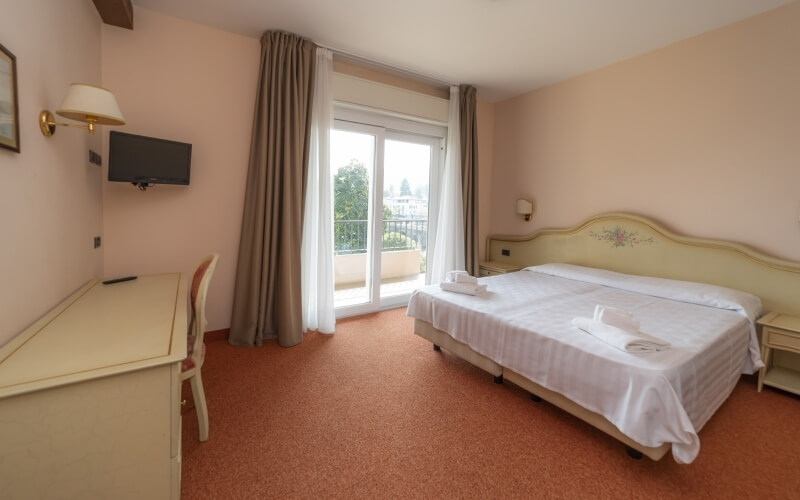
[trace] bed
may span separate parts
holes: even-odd
[[[416,291],[409,302],[408,314],[414,318],[414,332],[492,374],[498,381],[507,380],[556,405],[622,441],[633,455],[641,453],[657,461],[671,450],[677,463],[691,463],[700,451],[698,432],[733,390],[741,374],[755,373],[761,365],[755,320],[766,311],[799,312],[791,299],[800,295],[800,264],[776,259],[734,243],[678,236],[648,218],[627,214],[603,214],[570,229],[545,230],[528,237],[490,237],[487,242],[487,259],[529,267],[517,273],[481,278],[489,291],[475,296],[446,292],[433,285]],[[598,303],[631,311],[641,319],[642,330],[672,344],[670,350],[648,353],[629,353],[616,349],[571,326],[570,318],[590,316]],[[787,358],[776,362],[792,364],[798,360]]]

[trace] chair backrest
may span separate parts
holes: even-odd
[[[193,275],[191,289],[192,320],[189,332],[189,338],[193,340],[194,344],[190,351],[193,357],[202,356],[203,348],[202,350],[203,337],[207,323],[205,312],[205,306],[208,287],[220,255],[215,253],[207,256],[200,263],[195,270]]]

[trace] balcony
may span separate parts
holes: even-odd
[[[427,219],[399,219],[383,221],[383,250],[381,256],[380,289],[381,297],[385,297],[406,294],[424,285],[426,265],[427,235]],[[368,302],[369,293],[366,287],[367,262],[367,243],[369,231],[368,220],[340,220],[334,222],[334,268],[335,302],[336,307]]]

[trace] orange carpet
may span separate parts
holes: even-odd
[[[412,334],[412,321],[402,308],[338,321],[336,335],[308,334],[300,345],[286,349],[273,342],[254,349],[230,347],[223,339],[210,340],[203,373],[210,418],[210,437],[206,443],[197,442],[197,421],[187,383],[183,391],[189,402],[183,416],[183,499],[299,498],[800,498],[800,397],[768,388],[757,394],[754,377],[743,377],[732,395],[700,433],[701,453],[691,465],[677,465],[669,454],[659,462],[629,459],[620,443],[549,404],[531,402],[527,393],[509,383],[493,384],[491,376],[448,353],[433,351],[431,343]]]

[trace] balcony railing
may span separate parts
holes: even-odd
[[[424,252],[427,248],[427,219],[393,219],[383,221],[383,251],[390,251],[418,249]],[[368,220],[334,220],[334,255],[341,255],[366,253],[369,230]]]

